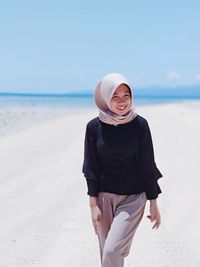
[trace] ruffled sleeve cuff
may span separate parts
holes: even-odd
[[[162,193],[161,189],[158,183],[158,179],[162,177],[163,176],[159,170],[156,166],[155,162],[151,167],[147,168],[146,172],[143,173],[145,181],[145,192],[148,200],[155,199],[157,198],[160,193]]]
[[[158,185],[157,181],[155,181],[151,183],[146,186],[146,191],[145,189],[146,196],[148,200],[155,199],[156,199],[161,192],[162,192],[159,185]]]
[[[99,192],[99,184],[96,180],[86,179],[88,191],[87,194],[90,196],[97,197]]]

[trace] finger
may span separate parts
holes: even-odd
[[[154,228],[158,229],[160,225],[160,220],[158,220],[160,219],[156,220],[155,224],[153,225],[152,229],[156,229]]]
[[[147,218],[152,221],[152,216],[150,215],[148,215]]]
[[[99,216],[92,219],[92,222],[95,223],[97,222],[97,224],[100,220],[100,214]]]
[[[149,215],[146,217],[151,220],[151,222],[155,221],[156,220],[155,216]]]
[[[94,227],[95,234],[97,234],[97,228],[96,223],[93,223],[93,227]]]
[[[95,226],[95,233],[97,236],[98,233],[98,229],[96,224]]]
[[[94,231],[95,229],[95,234],[98,234],[99,223],[98,220],[94,220],[96,221],[93,221]]]
[[[155,229],[156,228],[157,230],[158,226],[157,221],[152,227],[152,229]]]

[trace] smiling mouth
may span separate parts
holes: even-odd
[[[118,107],[118,110],[122,110],[121,111],[125,109],[127,107],[125,106],[123,107]]]

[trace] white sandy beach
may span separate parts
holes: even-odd
[[[0,133],[0,261],[0,267],[100,267],[99,254],[97,239],[92,227],[85,180],[81,172],[83,156],[83,145],[86,122],[98,115],[96,110],[86,110],[81,112],[69,113],[60,112],[57,117],[51,110],[47,119],[38,110],[32,111],[37,113],[36,120],[32,123],[32,117],[30,110],[16,111],[3,110],[1,114]],[[139,227],[132,245],[130,253],[125,260],[125,267],[200,267],[200,250],[199,246],[200,234],[200,202],[199,198],[200,178],[199,173],[200,151],[200,101],[184,102],[158,105],[138,106],[136,111],[148,120],[153,138],[156,162],[164,177],[159,181],[163,192],[159,197],[159,205],[163,223],[158,231],[151,229],[151,224],[147,218],[149,206],[148,202],[143,220]],[[8,111],[12,119],[8,121]]]

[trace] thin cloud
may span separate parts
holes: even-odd
[[[82,73],[81,75],[80,73],[80,79],[86,79],[87,78],[86,74]]]
[[[200,74],[196,74],[194,77],[195,82],[198,82],[199,84],[200,80]]]
[[[180,75],[176,72],[169,72],[168,75],[168,80],[171,82],[175,82],[180,80]]]

